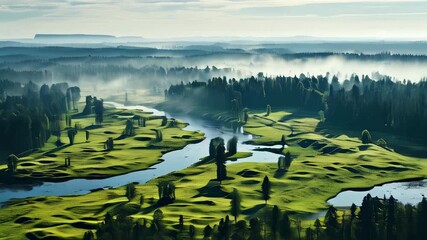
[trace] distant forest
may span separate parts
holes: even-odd
[[[277,109],[288,107],[295,107],[305,110],[320,112],[322,122],[344,126],[351,129],[365,129],[382,131],[400,134],[426,140],[427,128],[427,83],[425,79],[415,83],[408,81],[392,81],[390,77],[383,76],[381,80],[373,80],[366,75],[360,76],[354,75],[341,83],[336,76],[307,76],[303,74],[299,76],[289,77],[280,76],[272,78],[263,76],[262,72],[257,76],[238,80],[222,78],[213,78],[206,83],[195,81],[185,84],[172,85],[165,92],[166,98],[170,101],[185,103],[191,106],[207,107],[217,110],[225,110],[242,112],[245,108],[254,109],[264,108],[268,105]],[[332,81],[328,82],[331,77]]]
[[[236,71],[230,68],[218,68],[214,66],[206,66],[205,68],[191,67],[173,67],[167,68],[160,66],[151,65],[149,66],[137,67],[129,65],[99,64],[57,64],[44,62],[46,70],[15,70],[10,68],[0,69],[0,79],[8,80],[25,84],[30,81],[40,84],[59,82],[85,83],[94,85],[95,82],[104,83],[110,83],[116,80],[124,80],[124,88],[147,87],[162,89],[167,87],[171,84],[197,79],[204,81],[216,76],[231,75],[237,75]]]

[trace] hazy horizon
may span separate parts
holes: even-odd
[[[374,2],[363,0],[320,0],[284,1],[270,0],[264,1],[252,0],[163,0],[159,1],[145,0],[128,0],[124,1],[110,0],[69,0],[65,1],[41,0],[34,1],[16,0],[0,0],[0,35],[2,39],[28,39],[39,33],[48,34],[102,34],[118,36],[138,36],[152,39],[217,38],[223,37],[228,38],[270,38],[307,37],[348,39],[407,40],[422,40],[427,38],[427,31],[419,31],[427,28],[427,2],[418,0],[409,2],[392,0],[378,0]]]

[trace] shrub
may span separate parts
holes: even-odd
[[[135,184],[129,183],[131,184],[127,184],[126,187],[126,197],[127,197],[129,201],[133,199],[135,197],[136,193],[136,189],[134,185]]]
[[[361,140],[363,144],[367,144],[372,142],[372,140],[371,135],[369,131],[365,129],[365,130],[362,131],[362,133]]]
[[[269,116],[271,112],[271,107],[268,103],[266,111],[266,116]]]
[[[382,138],[381,138],[376,141],[376,145],[381,146],[379,147],[387,148],[387,142]]]

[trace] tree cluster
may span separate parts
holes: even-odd
[[[311,227],[303,228],[300,219],[290,216],[288,212],[282,212],[278,206],[265,209],[263,215],[250,218],[249,223],[245,220],[231,221],[228,215],[215,225],[207,225],[202,229],[197,230],[194,226],[185,227],[183,215],[178,218],[178,230],[168,230],[163,221],[164,216],[160,209],[155,210],[152,221],[143,220],[134,222],[129,218],[119,214],[115,218],[108,212],[103,223],[99,224],[95,234],[89,230],[84,236],[84,240],[96,239],[100,240],[121,239],[137,240],[148,239],[192,239],[197,238],[217,240],[257,240],[270,239],[299,240],[388,240],[404,240],[408,239],[419,240],[424,240],[427,233],[427,199],[423,198],[421,202],[414,206],[408,204],[404,205],[392,197],[388,199],[372,197],[368,194],[363,201],[362,206],[358,207],[354,205],[348,210],[343,210],[345,214],[338,214],[338,210],[334,206],[329,207],[323,220],[316,219]],[[231,209],[232,215],[237,216],[240,210],[240,195],[235,189],[232,194]]]

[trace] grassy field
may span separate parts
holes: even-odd
[[[161,119],[150,114],[139,111],[108,109],[104,114],[104,121],[102,126],[94,125],[94,115],[84,116],[74,115],[72,125],[77,124],[80,129],[75,137],[75,145],[69,145],[69,140],[67,136],[67,130],[62,131],[61,142],[66,143],[58,148],[55,144],[56,137],[52,136],[43,148],[34,153],[20,159],[17,172],[11,176],[7,171],[6,165],[0,165],[0,181],[31,181],[35,180],[52,181],[61,181],[76,178],[102,178],[145,169],[161,161],[162,155],[167,152],[183,148],[188,144],[204,140],[204,133],[182,130],[188,124],[179,122],[172,128],[169,123],[165,126],[161,126]],[[143,117],[147,119],[145,127],[139,127],[135,124],[135,136],[121,137],[127,119],[136,115]],[[114,148],[111,152],[104,149],[104,142],[110,137],[114,138]],[[155,136],[155,129],[162,131],[163,141],[157,142]],[[67,157],[71,157],[71,166],[66,167],[63,160]],[[86,141],[85,129],[90,132],[90,139]]]
[[[80,239],[86,230],[95,227],[97,222],[101,221],[106,213],[126,212],[135,219],[152,219],[158,195],[156,186],[159,181],[171,180],[175,183],[177,200],[172,204],[162,207],[166,223],[176,224],[180,214],[184,216],[185,224],[194,224],[199,230],[207,224],[218,223],[219,219],[229,214],[230,204],[229,195],[234,188],[238,189],[242,197],[242,213],[239,219],[248,219],[254,216],[262,217],[266,206],[261,197],[261,185],[263,177],[268,176],[272,184],[272,193],[267,208],[277,204],[282,210],[286,210],[293,214],[293,218],[300,217],[323,210],[327,207],[326,201],[345,189],[368,188],[376,185],[395,181],[427,177],[427,160],[405,156],[372,144],[362,144],[358,138],[341,135],[331,136],[315,131],[318,127],[319,121],[308,113],[272,112],[268,118],[262,114],[251,114],[249,122],[245,126],[245,131],[261,137],[254,139],[252,143],[272,146],[278,144],[282,135],[286,135],[288,147],[284,149],[266,147],[261,150],[282,153],[290,151],[293,159],[290,169],[286,172],[277,172],[277,163],[235,163],[227,165],[228,179],[219,184],[215,179],[216,169],[215,163],[209,161],[154,179],[143,185],[136,185],[137,197],[129,202],[125,196],[124,187],[96,192],[81,196],[31,198],[14,203],[0,210],[1,219],[0,238],[13,239],[24,238],[25,234],[36,236],[58,236],[71,239]],[[140,207],[138,201],[141,192],[146,198],[145,204]],[[248,156],[248,153],[238,153],[236,158]],[[305,228],[314,221],[304,221]]]

